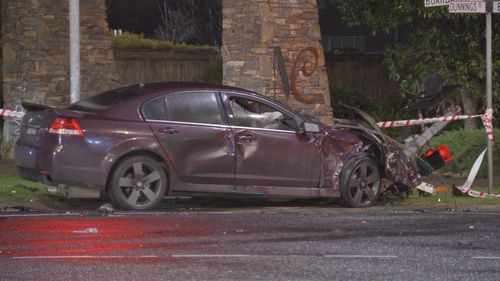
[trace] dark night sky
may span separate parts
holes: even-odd
[[[106,0],[108,21],[110,29],[120,29],[136,33],[141,33],[148,37],[154,37],[154,33],[161,21],[161,7],[165,1],[169,8],[173,10],[179,9],[180,6],[186,9],[186,3],[192,3],[192,8],[198,31],[198,35],[194,42],[187,43],[214,44],[214,39],[220,43],[221,33],[221,28],[222,0]]]
[[[148,36],[152,36],[154,31],[160,22],[160,10],[159,8],[163,0],[106,0],[108,21],[109,25],[111,29],[121,29],[137,33],[142,33]]]

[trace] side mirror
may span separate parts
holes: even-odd
[[[318,133],[320,132],[320,128],[318,124],[307,122],[301,122],[297,131],[298,134],[313,133]]]

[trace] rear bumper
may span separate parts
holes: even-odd
[[[50,152],[39,149],[31,146],[18,144],[15,149],[15,164],[17,168],[19,176],[24,179],[41,182],[47,184],[55,184],[52,179],[55,176],[57,179],[58,173],[56,176],[54,166],[52,162],[54,160],[50,156]]]
[[[22,179],[39,182],[49,185],[56,185],[55,183],[50,180],[48,176],[41,173],[40,170],[35,169],[31,169],[18,166],[17,167],[18,174]]]
[[[17,145],[15,149],[15,158],[14,156],[16,166],[19,167],[35,170],[39,168],[39,163],[37,163],[39,158],[40,150],[30,147],[22,145]]]
[[[78,154],[70,151],[61,146],[54,146],[46,145],[50,148],[38,148],[31,146],[22,144],[18,144],[15,149],[15,161],[20,177],[24,179],[41,182],[50,185],[63,184],[75,186],[98,188],[103,188],[102,179],[102,174],[96,166],[92,167],[79,166],[68,164],[70,163],[83,160]]]

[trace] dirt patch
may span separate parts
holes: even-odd
[[[0,177],[6,175],[17,175],[17,170],[15,165],[14,160],[4,159],[0,159]]]

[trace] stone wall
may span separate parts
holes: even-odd
[[[223,0],[223,38],[222,55],[224,63],[223,70],[223,76],[224,84],[246,88],[274,98],[286,103],[299,110],[318,117],[325,123],[332,123],[332,118],[328,82],[323,51],[320,41],[321,38],[316,0],[249,0],[245,1],[231,0]],[[281,81],[277,57],[274,51],[274,47],[280,47],[286,71],[286,78],[292,85],[293,91],[293,81],[296,82],[296,95],[287,96]],[[317,63],[314,59],[314,49],[317,55]],[[312,51],[300,52],[308,48]],[[311,76],[307,77],[308,72],[312,72]]]
[[[2,0],[3,52],[3,91],[4,107],[12,108],[22,100],[51,105],[64,105],[69,103],[70,84],[69,79],[69,8],[67,0]],[[114,76],[113,53],[111,49],[111,38],[106,20],[105,5],[105,0],[86,0],[80,2],[81,48],[81,98],[85,97],[113,87],[117,85]]]

